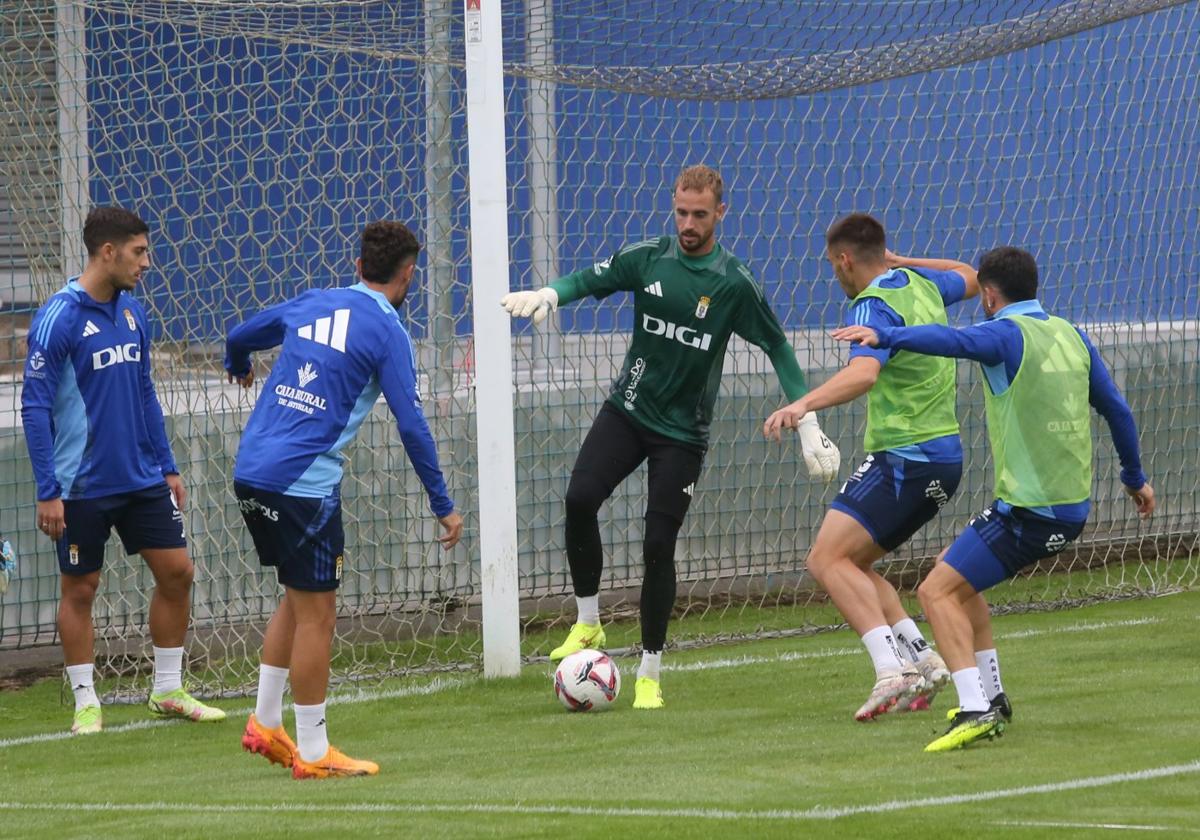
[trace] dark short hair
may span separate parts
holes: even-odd
[[[387,284],[409,260],[415,260],[422,247],[412,232],[402,223],[394,221],[377,221],[368,224],[363,230],[361,240],[362,277],[374,283]]]
[[[118,247],[135,236],[149,233],[148,225],[133,212],[113,206],[91,208],[86,218],[83,230],[83,240],[89,256],[96,254],[106,242]]]
[[[832,250],[835,245],[848,246],[859,258],[883,258],[886,248],[886,234],[883,226],[878,220],[866,213],[852,213],[836,221],[828,230],[826,236],[827,247]]]
[[[1030,253],[1022,249],[1010,246],[1001,246],[988,251],[980,258],[978,273],[978,283],[996,288],[1006,300],[1012,302],[1034,299],[1037,295],[1038,283],[1038,271],[1035,259]]]

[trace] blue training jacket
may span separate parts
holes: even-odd
[[[164,482],[164,475],[178,472],[166,435],[162,411],[150,375],[150,343],[145,312],[140,303],[126,292],[119,292],[108,304],[93,300],[73,278],[35,313],[30,329],[22,395],[22,420],[37,487],[37,500],[93,498],[136,491]]]
[[[396,311],[384,295],[360,283],[350,287],[309,291],[290,301],[261,311],[228,333],[225,370],[238,377],[250,372],[250,353],[283,344],[243,434],[234,471],[235,480],[259,488],[294,496],[324,498],[338,491],[343,472],[343,447],[352,439],[382,392],[397,422],[403,445],[429,496],[431,509],[440,518],[454,510],[439,465],[436,447],[421,407],[413,347]]]

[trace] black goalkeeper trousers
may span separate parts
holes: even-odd
[[[704,457],[704,449],[650,431],[623,414],[620,410],[606,402],[601,408],[578,454],[566,495],[566,547],[575,594],[583,598],[598,594],[603,564],[603,554],[597,512],[619,484],[644,461],[648,463],[648,483],[643,546],[644,574],[640,605],[643,650],[662,651],[676,594],[675,552],[676,538],[691,502]]]

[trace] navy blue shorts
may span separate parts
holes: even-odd
[[[297,497],[260,489],[235,481],[234,489],[243,518],[252,538],[262,566],[276,568],[279,582],[286,587],[307,591],[331,591],[339,586],[343,567],[344,533],[339,492],[324,498]]]
[[[843,485],[830,507],[853,517],[869,532],[876,543],[888,551],[898,548],[936,515],[938,511],[956,492],[962,473],[962,463],[933,463],[907,459],[885,452],[871,453]]]
[[[106,542],[115,526],[127,554],[134,554],[146,549],[165,549],[187,547],[183,516],[166,482],[137,491],[95,498],[63,500],[66,528],[56,547],[61,574],[86,575],[102,569]]]
[[[1039,515],[1023,508],[1004,506],[1009,512],[1004,513],[997,507],[1002,504],[998,499],[972,520],[947,551],[944,560],[967,580],[978,593],[1017,574],[1021,569],[1042,559],[1059,553],[1082,534],[1085,523],[1057,520]]]

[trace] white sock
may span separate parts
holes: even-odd
[[[68,665],[65,669],[68,679],[74,694],[76,711],[88,706],[99,706],[100,702],[94,688],[94,663]]]
[[[913,619],[907,617],[892,626],[892,631],[900,649],[913,663],[917,663],[925,659],[932,652],[930,647]]]
[[[577,607],[577,622],[590,625],[596,625],[600,623],[599,614],[598,595],[585,597],[579,596],[575,596]]]
[[[901,671],[903,667],[901,660],[901,655],[890,627],[885,624],[870,630],[861,637],[873,662],[877,677]]]
[[[316,705],[294,705],[297,734],[297,742],[302,761],[313,762],[323,758],[329,747],[325,715],[325,702],[323,702]]]
[[[990,649],[975,652],[975,657],[983,682],[985,691],[989,701],[1004,690],[1001,682],[996,649]]]
[[[637,674],[638,678],[645,677],[656,681],[660,681],[660,675],[662,652],[657,652],[643,651],[642,658]]]
[[[183,647],[169,648],[162,648],[154,646],[154,681],[153,694],[161,694],[182,688],[182,669]]]
[[[952,676],[958,693],[960,711],[967,711],[982,712],[989,710],[989,703],[985,694],[978,667],[972,667],[953,672]]]
[[[289,669],[261,663],[255,713],[256,719],[260,725],[268,729],[273,729],[282,725],[282,700],[289,674]]]

